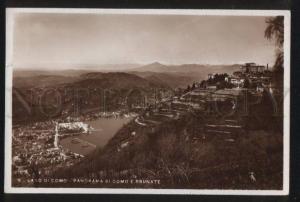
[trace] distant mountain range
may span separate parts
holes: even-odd
[[[231,74],[234,72],[239,70],[240,65],[236,64],[232,65],[206,65],[194,64],[172,65],[166,65],[156,62],[147,65],[132,69],[127,72],[135,74],[144,78],[161,82],[166,84],[173,88],[180,87],[185,87],[193,82],[200,81],[207,78],[207,75],[211,73],[226,73]]]
[[[137,64],[127,64],[122,67],[120,64],[116,65],[109,65],[104,69],[104,65],[97,67],[101,70],[97,70],[96,66],[92,68],[83,69],[49,70],[15,70],[13,75],[14,77],[14,85],[21,87],[37,87],[67,83],[78,82],[93,82],[96,86],[96,83],[105,87],[109,86],[124,87],[133,87],[133,84],[141,85],[145,87],[149,86],[175,88],[180,87],[184,88],[188,85],[194,82],[200,81],[207,78],[207,75],[211,73],[226,73],[231,74],[235,71],[239,70],[240,65],[236,64],[232,65],[207,65],[195,64],[167,65],[157,62],[155,62],[150,64],[137,67]]]
[[[171,65],[165,65],[158,62],[156,62],[136,68],[131,69],[128,71],[145,72],[172,72],[182,72],[186,73],[193,72],[198,72],[200,73],[208,71],[209,72],[218,72],[223,73],[221,72],[226,72],[231,73],[229,72],[237,71],[241,65],[237,64],[229,65],[213,65],[193,64]]]

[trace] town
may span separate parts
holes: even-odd
[[[117,152],[121,152],[125,148],[130,146],[136,137],[146,128],[153,132],[160,125],[170,120],[178,120],[187,113],[194,113],[206,119],[203,135],[195,138],[204,139],[211,135],[222,135],[221,138],[229,142],[234,141],[234,137],[243,133],[249,126],[245,125],[244,117],[248,115],[247,102],[252,99],[261,101],[264,93],[268,93],[275,99],[280,91],[271,82],[272,73],[267,66],[258,65],[254,63],[247,63],[240,66],[240,70],[233,73],[233,75],[223,74],[209,74],[206,80],[195,82],[183,89],[178,88],[171,92],[166,90],[158,91],[159,96],[153,95],[149,98],[147,94],[139,93],[132,93],[130,98],[122,101],[123,108],[112,111],[90,111],[75,117],[67,111],[63,111],[63,116],[55,119],[45,121],[35,122],[25,125],[19,125],[15,124],[13,128],[12,167],[12,174],[16,180],[15,184],[20,185],[27,183],[26,179],[50,176],[56,171],[60,169],[70,167],[84,159],[84,155],[73,152],[67,148],[63,148],[59,143],[60,139],[81,134],[89,135],[93,128],[84,122],[91,120],[96,120],[100,118],[112,119],[128,117],[132,119],[130,132],[128,130],[128,136],[119,142],[117,148]],[[219,119],[211,119],[209,115],[217,116]],[[74,144],[79,140],[73,139]],[[90,146],[86,143],[86,147]]]

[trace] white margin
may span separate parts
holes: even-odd
[[[184,9],[98,9],[85,9],[63,8],[6,8],[6,69],[5,73],[6,78],[5,97],[5,162],[4,193],[65,193],[88,194],[171,194],[180,195],[184,194],[191,195],[277,195],[289,195],[289,177],[290,155],[290,69],[290,11],[286,10],[206,10]],[[16,13],[66,13],[121,14],[174,15],[200,15],[223,16],[284,16],[284,102],[284,128],[283,175],[283,190],[239,190],[199,189],[138,189],[132,188],[128,189],[112,188],[20,188],[11,186],[11,180],[12,130],[12,69],[13,65],[12,61],[13,47],[13,32],[14,17]]]

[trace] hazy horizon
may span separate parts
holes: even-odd
[[[265,24],[266,17],[256,16],[220,16],[174,15],[100,14],[58,13],[16,13],[14,17],[14,28],[12,66],[17,69],[48,69],[52,70],[59,69],[93,69],[98,67],[99,71],[112,70],[117,66],[119,70],[124,70],[131,66],[141,66],[157,62],[167,65],[196,64],[205,65],[221,65],[242,64],[246,62],[254,62],[258,64],[273,66],[275,58],[275,44],[264,37]]]
[[[90,65],[76,64],[72,66],[68,67],[58,68],[54,69],[50,67],[43,67],[43,69],[40,68],[42,67],[35,67],[17,68],[13,68],[14,71],[32,71],[30,70],[39,71],[55,71],[76,70],[85,70],[90,71],[94,70],[94,71],[99,69],[99,71],[127,71],[136,69],[141,68],[145,66],[150,65],[157,63],[161,64],[159,65],[164,65],[170,68],[178,66],[187,65],[211,66],[227,66],[238,65],[242,65],[245,63],[225,64],[203,64],[197,63],[199,64],[193,63],[172,64],[168,64],[157,62],[151,62],[153,63],[141,64],[133,64],[135,63],[129,64],[92,64]],[[119,68],[117,68],[123,65],[125,65],[125,67]],[[128,67],[128,65],[132,65],[134,67]]]

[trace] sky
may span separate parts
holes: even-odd
[[[253,62],[264,65],[274,65],[275,53],[275,43],[264,38],[264,32],[266,25],[264,16],[212,16],[178,15],[103,14],[69,13],[17,13],[14,18],[13,47],[13,66],[18,69],[35,68],[67,68],[80,68],[108,64],[146,64],[156,62],[167,64],[231,64]]]

